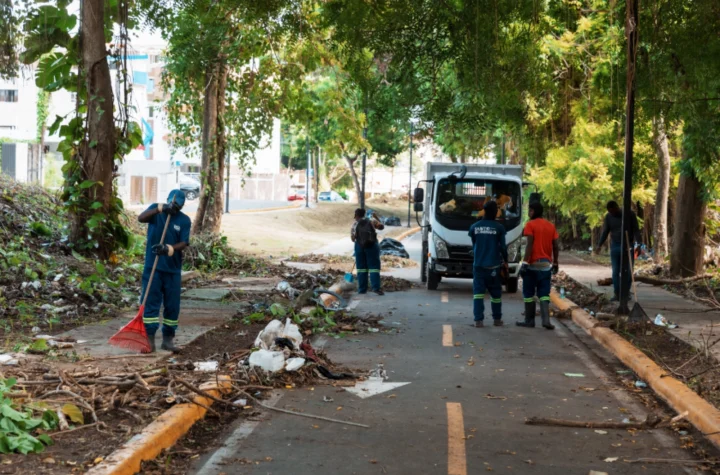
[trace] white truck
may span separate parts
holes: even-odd
[[[470,226],[483,216],[483,205],[490,200],[496,201],[499,209],[497,220],[505,226],[509,261],[509,276],[505,283],[507,293],[517,293],[522,249],[522,200],[523,192],[522,169],[517,165],[498,165],[435,163],[427,163],[424,189],[418,185],[414,192],[415,211],[423,215],[417,219],[422,227],[422,249],[421,278],[429,290],[436,290],[443,277],[450,278],[473,278],[473,260],[472,243],[468,233]]]

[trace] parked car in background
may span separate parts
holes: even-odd
[[[200,188],[201,184],[199,180],[186,174],[181,174],[179,178],[179,188],[186,194],[186,199],[191,201],[197,199],[200,192]]]
[[[290,192],[292,193],[288,196],[288,201],[295,201],[302,200],[306,199],[306,190],[302,189],[298,190],[294,190]]]
[[[318,200],[328,202],[345,202],[346,200],[338,193],[334,191],[327,191],[325,192],[321,192],[318,196]]]

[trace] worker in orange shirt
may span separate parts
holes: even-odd
[[[536,305],[534,300],[535,294],[539,298],[542,326],[550,331],[555,328],[550,322],[549,306],[552,275],[558,272],[559,245],[558,240],[559,236],[554,225],[548,221],[542,218],[543,208],[539,202],[534,202],[529,204],[529,215],[530,221],[526,224],[523,233],[527,240],[525,255],[521,267],[520,274],[523,280],[523,294],[525,305],[525,320],[515,322],[520,327],[535,328]]]

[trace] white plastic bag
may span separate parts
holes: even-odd
[[[295,349],[298,350],[303,340],[303,338],[298,326],[292,322],[288,317],[286,321],[282,336],[289,339],[293,342]]]
[[[281,321],[277,320],[272,320],[258,335],[254,343],[254,346],[266,350],[270,349],[274,343],[276,337],[280,337],[284,329]]]
[[[261,349],[252,353],[249,358],[249,363],[251,367],[259,367],[264,370],[270,372],[275,372],[283,369],[285,365],[285,357],[283,352]]]
[[[290,358],[286,361],[285,370],[288,371],[293,372],[291,371],[296,371],[302,367],[305,363],[305,359],[303,358],[296,357],[294,358]]]

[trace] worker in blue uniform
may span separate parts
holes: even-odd
[[[484,206],[484,218],[472,225],[469,231],[473,246],[474,261],[473,270],[473,283],[474,319],[475,327],[482,328],[483,324],[485,307],[484,300],[486,292],[490,294],[491,307],[494,326],[502,326],[502,281],[501,272],[504,268],[507,272],[508,255],[506,241],[506,231],[503,225],[496,221],[498,207],[496,201],[487,201]]]
[[[182,252],[189,244],[191,225],[191,219],[181,211],[185,203],[185,193],[177,189],[170,192],[167,203],[158,203],[150,205],[138,218],[139,222],[148,224],[147,240],[142,284],[143,294],[148,291],[148,296],[143,319],[151,346],[151,352],[155,351],[155,336],[160,324],[159,317],[161,306],[164,306],[161,349],[177,353],[180,351],[174,344],[180,310],[181,275],[182,267]],[[148,284],[155,256],[159,256],[157,268],[152,282],[148,289]],[[170,220],[164,243],[160,243],[165,224],[168,219]]]

